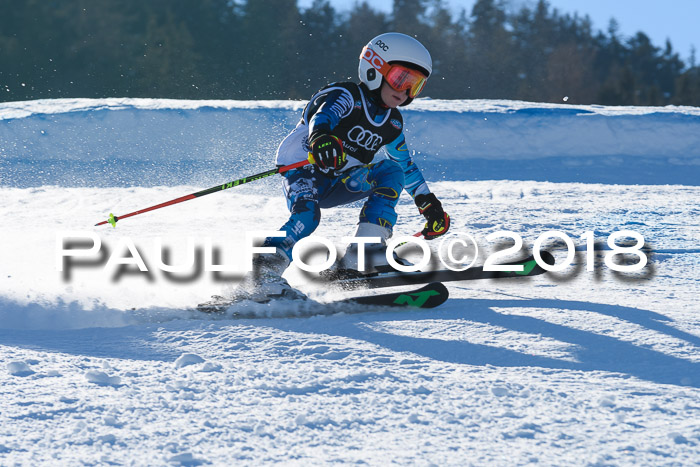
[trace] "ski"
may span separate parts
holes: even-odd
[[[333,313],[345,311],[341,306],[346,305],[358,305],[377,306],[397,308],[418,308],[425,309],[437,307],[446,301],[450,295],[448,290],[441,282],[433,282],[414,290],[373,295],[364,295],[323,303],[309,299],[301,300],[287,300],[291,303],[295,302],[316,305],[320,307],[329,307],[329,311]],[[221,296],[213,296],[211,300],[197,305],[196,309],[201,312],[208,313],[222,313],[241,301],[228,299]],[[259,303],[267,303],[276,300],[272,297],[269,301]],[[346,311],[357,312],[356,309]],[[280,302],[286,301],[278,298]]]
[[[449,292],[445,285],[440,282],[433,282],[413,291],[388,293],[376,295],[366,295],[333,302],[334,305],[343,303],[368,305],[373,306],[382,306],[408,308],[433,308],[438,306],[445,302],[449,297]]]
[[[462,271],[455,271],[446,269],[431,271],[402,272],[398,271],[382,272],[365,276],[344,278],[331,280],[331,284],[336,284],[347,290],[353,290],[363,288],[369,289],[420,284],[424,283],[461,281],[483,279],[495,279],[537,276],[546,272],[536,261],[533,256],[520,260],[506,263],[502,266],[522,266],[521,270],[515,268],[503,271],[486,271],[483,266],[475,267]],[[541,255],[542,259],[546,264],[552,265],[556,262],[550,252],[543,251]]]

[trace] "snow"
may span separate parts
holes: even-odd
[[[196,354],[188,353],[183,354],[175,360],[175,368],[182,368],[186,366],[202,363],[205,361],[203,358]]]
[[[296,101],[183,101],[148,99],[57,99],[0,104],[0,157],[10,163],[2,172],[3,185],[23,187],[50,185],[73,186],[153,186],[187,184],[210,186],[267,169],[279,141],[295,126],[304,103]],[[419,99],[404,111],[409,145],[428,176],[436,180],[477,180],[502,179],[619,184],[696,184],[700,176],[700,109],[692,107],[614,107],[561,105],[506,101],[454,101]]]
[[[198,465],[322,464],[335,463],[474,465],[696,465],[700,454],[700,323],[696,296],[699,290],[700,109],[684,107],[645,108],[553,105],[506,101],[443,101],[420,99],[405,113],[410,143],[434,190],[452,217],[454,234],[471,233],[480,242],[481,262],[498,247],[485,236],[503,230],[517,232],[529,247],[546,230],[564,231],[578,247],[574,263],[563,271],[529,279],[447,283],[451,299],[435,310],[388,311],[303,304],[244,304],[221,316],[201,316],[191,306],[230,289],[242,275],[245,230],[276,230],[287,218],[286,205],[275,177],[121,221],[116,228],[92,226],[112,212],[119,215],[269,168],[276,144],[297,121],[303,102],[180,101],[147,99],[62,99],[0,104],[0,426],[0,465],[49,465],[65,464]],[[640,273],[615,273],[603,263],[608,235],[623,228],[641,233],[650,252],[650,264]],[[171,252],[166,264],[187,264],[190,238],[197,254],[203,254],[209,241],[219,253],[218,261],[237,270],[218,273],[199,270],[168,274],[157,267],[161,252],[157,240]],[[62,235],[98,235],[104,257],[58,272]],[[359,204],[327,210],[317,234],[336,242],[353,231]],[[321,303],[347,295],[343,292],[311,286],[294,266],[286,277]],[[410,235],[422,227],[410,198],[401,196],[397,234]],[[133,244],[150,272],[108,263],[108,257],[132,259],[128,246]],[[593,232],[598,246],[593,273],[586,270],[585,232]],[[547,242],[559,262],[566,258],[565,246]]]
[[[103,386],[119,386],[121,383],[121,377],[117,376],[110,376],[106,373],[101,371],[92,370],[86,372],[85,375],[86,379],[88,382]]]

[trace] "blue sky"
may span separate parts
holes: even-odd
[[[615,17],[620,27],[620,33],[624,36],[632,36],[638,31],[642,31],[650,37],[654,45],[664,47],[666,39],[670,39],[675,51],[686,61],[690,56],[691,45],[700,48],[700,0],[549,0],[550,7],[556,8],[562,13],[572,13],[577,12],[582,16],[587,14],[591,17],[595,30],[606,30],[611,17]],[[451,5],[456,12],[463,8],[469,13],[476,0],[446,0],[447,4]],[[392,0],[372,0],[368,2],[378,10],[391,11]],[[356,2],[345,0],[329,0],[337,10],[347,10]],[[516,8],[520,5],[536,5],[537,0],[508,0]],[[299,0],[300,7],[305,8],[311,4],[312,0]],[[700,62],[700,50],[695,55]]]
[[[700,0],[550,0],[550,5],[562,12],[578,12],[582,15],[587,14],[592,18],[595,29],[607,30],[607,26],[611,17],[615,17],[620,26],[620,30],[623,35],[630,36],[641,30],[650,37],[653,43],[658,46],[665,46],[666,38],[670,39],[674,49],[685,59],[689,58],[692,44],[697,49],[700,45]],[[453,2],[454,3],[473,4],[471,1]]]

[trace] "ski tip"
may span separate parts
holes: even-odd
[[[413,290],[375,295],[366,295],[342,300],[335,303],[352,303],[364,305],[391,307],[397,309],[423,309],[434,308],[444,303],[449,297],[449,292],[446,286],[440,282],[433,282],[421,287]]]
[[[445,285],[441,282],[433,282],[428,284],[420,290],[430,291],[431,296],[422,306],[422,308],[435,308],[441,305],[447,301],[449,297],[449,291]]]
[[[441,282],[432,282],[428,284],[422,289],[431,289],[437,291],[442,294],[449,295],[449,292],[446,286]]]
[[[552,267],[555,263],[555,259],[553,255],[550,252],[546,251],[541,251],[540,254],[541,259],[548,265]]]

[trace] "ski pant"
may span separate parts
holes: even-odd
[[[367,222],[379,225],[391,231],[397,219],[395,208],[404,186],[404,173],[399,164],[387,158],[377,163],[354,168],[335,177],[326,176],[313,166],[308,166],[286,172],[283,186],[291,217],[279,230],[286,232],[286,237],[268,237],[262,245],[277,247],[278,251],[284,253],[291,261],[293,247],[299,240],[312,234],[321,222],[321,208],[331,208],[367,198],[360,212],[359,223]]]

